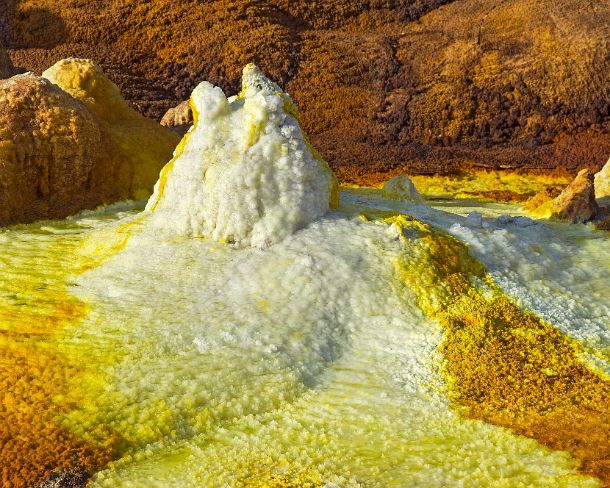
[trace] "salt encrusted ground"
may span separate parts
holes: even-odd
[[[67,223],[17,228],[4,233],[3,256],[13,267],[41,252],[49,256],[68,239],[86,240],[77,253],[71,252],[72,271],[93,266],[103,255],[109,258],[75,280],[59,271],[73,296],[88,309],[86,316],[37,339],[38,348],[62,356],[77,373],[63,385],[57,402],[71,407],[61,413],[63,429],[95,446],[111,438],[119,463],[94,477],[94,486],[162,486],[167,484],[221,486],[226,483],[238,486],[318,486],[326,482],[342,486],[385,486],[389,483],[486,483],[511,486],[520,481],[537,485],[579,486],[590,483],[576,476],[575,461],[500,427],[462,417],[450,400],[451,387],[443,373],[443,328],[431,318],[426,318],[418,305],[417,294],[397,281],[392,260],[405,251],[390,226],[357,218],[363,208],[396,207],[444,227],[453,222],[477,232],[484,232],[459,216],[380,197],[376,199],[346,194],[340,209],[268,250],[234,249],[207,240],[166,237],[143,225],[125,226],[137,216],[121,214],[122,207],[88,214]],[[579,251],[581,282],[561,283],[567,297],[605,284],[595,278],[607,239],[580,227],[579,235],[568,236],[543,225],[546,237]],[[528,271],[542,264],[515,245],[515,256],[524,261],[512,278],[528,278]],[[589,315],[572,312],[571,335],[591,334]],[[107,250],[108,238],[117,228],[132,234],[122,251]],[[521,228],[499,222],[488,232],[517,237]],[[24,281],[36,280],[40,271],[31,265],[20,274]],[[419,234],[407,231],[407,240],[417,246]],[[597,308],[607,306],[593,295],[589,303]],[[12,244],[18,238],[25,244],[17,248]],[[20,310],[8,299],[9,310]],[[589,349],[603,354],[604,346]],[[510,295],[522,298],[517,288]]]
[[[596,486],[609,483],[607,448],[610,437],[608,303],[609,236],[587,227],[538,221],[516,214],[516,207],[468,201],[422,199],[406,176],[395,179],[382,189],[338,189],[334,177],[302,132],[290,98],[252,66],[247,66],[241,95],[229,98],[205,82],[192,94],[195,124],[162,172],[150,202],[117,204],[60,221],[18,226],[0,231],[0,356],[3,430],[2,477],[5,485],[30,486],[72,473],[92,475],[92,486],[182,486],[363,487],[452,485],[503,486]]]

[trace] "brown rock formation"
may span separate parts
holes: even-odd
[[[598,207],[595,198],[593,173],[587,169],[583,169],[561,194],[553,200],[551,207],[552,216],[567,220],[574,222],[585,222],[592,219],[598,213]]]
[[[610,212],[607,211],[607,209],[603,209],[606,210],[601,217],[597,219],[596,224],[597,229],[610,232]]]
[[[46,80],[31,74],[25,74],[0,82],[0,224],[30,221],[45,216],[63,216],[77,211],[93,202],[86,200],[90,194],[91,176],[94,169],[97,153],[101,151],[101,140],[99,126],[95,118],[85,106]]]
[[[189,101],[187,100],[172,108],[167,111],[161,120],[161,125],[171,128],[173,130],[177,133],[183,136],[193,124],[193,116]]]
[[[595,197],[594,178],[593,172],[586,168],[581,170],[571,183],[562,191],[558,193],[555,188],[548,188],[540,192],[524,204],[523,208],[535,217],[563,219],[576,223],[588,222],[597,216],[600,210]],[[600,213],[599,217],[604,217]]]
[[[417,189],[411,180],[407,175],[402,174],[394,177],[383,184],[383,194],[390,198],[402,199],[408,201],[419,203],[423,202],[423,200]]]
[[[0,7],[0,19],[5,18],[4,41],[15,64],[39,72],[62,57],[76,55],[94,58],[121,88],[129,102],[142,113],[159,119],[171,107],[184,100],[199,81],[206,79],[230,92],[237,92],[240,70],[249,61],[256,63],[290,92],[302,112],[302,123],[312,140],[346,182],[371,173],[454,171],[469,162],[479,166],[566,169],[574,174],[585,165],[597,171],[610,153],[610,88],[606,80],[610,65],[610,33],[604,20],[610,16],[610,3],[579,0],[460,0],[369,0],[316,2],[277,0],[264,1],[226,0],[198,1],[76,0],[5,0]]]
[[[31,74],[19,75],[0,83],[0,225],[27,222],[42,218],[64,217],[80,210],[122,198],[145,196],[150,193],[162,166],[168,160],[179,137],[128,108],[120,98],[118,91],[92,64],[73,60],[58,64],[49,76],[67,91],[63,90],[46,79]]]
[[[541,191],[531,198],[526,201],[523,206],[524,209],[530,211],[535,211],[543,205],[548,204],[561,194],[561,190],[554,188],[548,188]]]
[[[175,133],[144,117],[128,106],[122,97],[118,87],[107,78],[99,67],[89,60],[71,58],[60,61],[43,73],[45,77],[86,105],[99,122],[104,151],[100,156],[105,162],[102,175],[95,180],[105,185],[107,198],[147,198],[152,192],[153,187],[158,179],[160,170],[166,162],[170,160],[173,150],[181,138]]]

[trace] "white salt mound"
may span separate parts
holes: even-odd
[[[388,197],[421,203],[424,201],[412,181],[407,175],[403,174],[392,178],[384,184],[383,189],[384,194]]]
[[[204,81],[192,92],[191,101],[195,123],[176,150],[174,158],[164,169],[146,208],[155,224],[182,235],[204,237],[241,246],[264,247],[277,242],[320,217],[337,204],[338,192],[337,180],[326,163],[309,144],[298,123],[296,109],[290,97],[251,63],[244,68],[241,94],[227,99],[222,90]]]

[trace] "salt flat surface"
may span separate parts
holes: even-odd
[[[587,480],[571,476],[571,461],[562,453],[552,453],[531,440],[516,436],[506,429],[463,418],[449,404],[439,372],[443,359],[437,354],[443,331],[419,310],[414,296],[393,275],[392,258],[406,251],[386,225],[361,221],[349,203],[266,250],[233,248],[204,239],[177,237],[136,221],[126,248],[80,277],[73,293],[93,306],[90,317],[62,342],[65,355],[87,356],[89,373],[79,386],[92,399],[66,417],[71,428],[83,433],[109,425],[128,443],[126,456],[94,479],[99,486],[240,486],[249,476],[262,477],[271,466],[284,465],[287,475],[310,477],[331,486],[435,485],[465,483],[513,486],[516,482],[579,485]],[[410,212],[436,212],[421,206],[410,206]]]
[[[59,223],[13,228],[0,233],[3,273],[19,264],[20,276],[42,272],[30,256],[49,255],[54,243],[70,238],[83,241],[74,255],[74,273],[68,276],[39,260],[45,272],[64,280],[71,294],[89,306],[83,322],[65,327],[49,338],[47,346],[84,370],[71,386],[70,409],[62,418],[62,425],[82,437],[96,439],[112,432],[122,440],[119,460],[93,478],[93,486],[260,486],[252,483],[284,477],[323,486],[597,486],[596,481],[577,475],[574,462],[566,453],[550,451],[534,441],[481,421],[464,418],[448,399],[438,348],[444,337],[439,325],[422,314],[411,291],[396,279],[392,263],[397,254],[408,253],[415,234],[400,242],[386,224],[359,219],[361,208],[393,209],[413,215],[465,241],[506,292],[585,344],[603,361],[607,343],[607,238],[584,227],[522,226],[501,218],[496,206],[476,205],[487,223],[422,205],[344,192],[340,208],[266,249],[232,247],[202,238],[179,236],[148,224],[137,212],[141,206],[118,205]],[[127,235],[126,242],[110,251],[104,247],[118,235]],[[79,275],[78,263],[92,260],[102,258],[93,268]]]
[[[608,234],[596,230],[591,226],[545,221],[534,221],[522,216],[518,206],[494,203],[478,203],[473,200],[447,200],[429,201],[432,208],[426,206],[410,207],[408,211],[412,215],[441,228],[469,245],[471,253],[484,264],[490,274],[509,296],[513,297],[521,308],[531,310],[550,323],[588,347],[591,358],[598,367],[610,374],[610,244]],[[406,204],[377,197],[369,197],[368,204],[381,208],[397,208],[407,210]],[[343,192],[346,203],[358,201],[358,192]]]

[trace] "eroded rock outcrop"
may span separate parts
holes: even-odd
[[[402,199],[419,203],[423,202],[422,198],[412,181],[407,175],[403,174],[392,178],[383,185],[383,191],[386,196],[393,198]]]
[[[143,198],[150,195],[160,169],[169,158],[179,138],[176,134],[131,110],[121,98],[117,87],[109,81],[92,62],[80,60],[67,60],[59,63],[45,73],[48,79],[31,74],[17,75],[0,83],[0,225],[28,222],[38,219],[64,217],[83,209],[124,198]]]
[[[599,172],[595,174],[594,180],[595,192],[595,197],[598,199],[604,199],[608,200],[610,205],[610,158]]]
[[[537,193],[531,198],[526,201],[523,205],[524,209],[530,212],[535,213],[537,209],[551,201],[560,195],[562,190],[552,187],[543,189],[543,190]]]
[[[551,207],[552,215],[556,217],[574,222],[586,222],[596,216],[598,208],[595,198],[593,173],[587,169],[581,170],[573,181],[559,196],[554,199]]]
[[[59,62],[44,72],[43,76],[86,105],[99,123],[105,154],[101,155],[106,161],[104,177],[112,180],[112,187],[107,190],[117,198],[131,197],[141,199],[149,196],[164,163],[170,159],[172,152],[179,140],[179,136],[155,122],[142,116],[128,106],[121,96],[119,88],[105,76],[99,67],[90,60],[75,59],[71,58]]]
[[[538,217],[553,218],[570,221],[574,223],[581,223],[586,222],[594,218],[597,214],[599,209],[595,198],[594,183],[594,175],[589,169],[582,169],[572,182],[555,198],[551,198],[548,193],[542,192],[530,200],[525,207],[533,215]]]
[[[32,221],[38,218],[68,215],[96,202],[92,192],[98,157],[102,149],[99,125],[94,116],[84,105],[48,81],[32,74],[23,74],[0,82],[0,224]]]
[[[297,110],[291,99],[278,85],[266,78],[256,66],[250,64],[243,69],[242,89],[239,95],[227,99],[221,89],[204,81],[193,92],[191,99],[195,122],[193,130],[186,135],[176,151],[174,159],[165,166],[147,207],[155,224],[182,235],[202,236],[237,245],[264,247],[279,241],[338,205],[338,187],[336,179],[326,163],[309,143],[298,122]]]
[[[190,102],[187,100],[172,108],[167,111],[161,120],[160,124],[170,128],[182,136],[186,133],[193,124],[193,114],[190,106]]]

